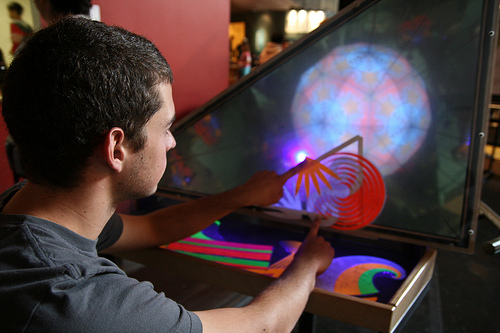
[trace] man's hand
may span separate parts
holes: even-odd
[[[322,237],[317,235],[320,224],[320,219],[313,223],[304,242],[295,255],[295,259],[282,275],[264,290],[247,306],[240,308],[225,308],[206,311],[196,312],[203,324],[204,332],[287,332],[291,332],[306,305],[308,298],[315,285],[316,275],[327,269],[333,258],[334,252],[329,242],[325,241]]]
[[[275,172],[273,171],[259,171],[252,176],[246,183],[237,188],[243,206],[267,206],[276,203],[283,195],[283,186],[286,182],[286,180]]]
[[[313,223],[307,236],[295,255],[295,261],[300,261],[304,260],[315,264],[316,274],[319,275],[325,271],[330,265],[334,257],[334,250],[329,242],[325,240],[322,236],[318,236],[319,227],[322,220],[318,219],[313,222]]]
[[[242,206],[266,206],[271,205],[279,201],[283,195],[283,187],[288,180],[290,178],[299,172],[304,166],[306,162],[303,162],[290,169],[286,172],[280,175],[273,171],[261,171],[257,172],[244,184],[236,188],[242,202]]]
[[[283,196],[283,187],[287,180],[300,171],[304,164],[304,162],[280,175],[272,171],[262,171],[256,173],[244,184],[228,191],[157,210],[148,214],[136,216],[121,214],[123,225],[123,231],[119,240],[110,248],[105,251],[110,253],[158,246],[180,240],[206,228],[216,220],[240,208],[247,206],[266,206],[276,203]]]

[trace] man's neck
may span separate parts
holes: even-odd
[[[63,226],[71,230],[84,237],[91,239],[96,239],[113,213],[115,207],[103,192],[103,186],[94,186],[91,188],[79,188],[68,190],[54,190],[29,182],[10,199],[3,209],[1,213],[10,214],[18,214],[29,215],[45,219]]]

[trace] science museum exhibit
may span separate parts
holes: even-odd
[[[321,232],[335,250],[335,258],[327,271],[320,276],[306,308],[307,312],[385,332],[392,332],[424,290],[432,276],[437,249],[472,252],[479,208],[492,67],[497,29],[497,1],[380,0],[355,2],[198,109],[176,123],[172,131],[178,144],[168,155],[168,167],[160,183],[157,195],[171,202],[188,200],[228,190],[243,183],[259,170],[273,170],[280,174],[301,163],[303,167],[284,184],[284,195],[280,201],[270,207],[248,207],[217,221],[206,229],[181,241],[131,255],[132,259],[159,266],[157,256],[163,256],[164,265],[241,293],[255,295],[262,287],[280,275],[291,261],[313,219],[322,218]]]

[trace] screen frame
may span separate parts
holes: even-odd
[[[472,131],[470,146],[470,152],[467,163],[467,171],[461,224],[460,239],[456,239],[375,225],[370,225],[360,230],[348,231],[335,230],[331,228],[324,228],[329,232],[344,233],[358,237],[373,239],[380,238],[471,253],[473,252],[479,212],[484,163],[484,151],[486,143],[491,95],[492,68],[496,50],[498,25],[498,0],[483,0],[481,27],[479,46],[478,70],[476,74]],[[184,117],[173,125],[172,132],[174,136],[199,120],[223,103],[278,67],[285,61],[317,41],[346,22],[382,0],[363,0],[352,3],[326,22],[307,35],[301,38],[279,54],[247,75],[200,107]],[[294,211],[281,208],[282,216],[270,216],[265,212],[274,208],[258,207],[247,207],[239,210],[241,213],[258,216],[264,219],[286,224],[309,225],[310,216],[302,215],[303,220],[290,219],[286,212],[297,215]],[[195,199],[205,195],[184,190],[163,186],[159,186],[156,194],[184,201]]]

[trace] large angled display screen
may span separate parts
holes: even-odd
[[[488,93],[487,72],[488,56],[492,39],[487,30],[493,23],[487,22],[483,0],[384,0],[364,2],[357,7],[352,6],[324,24],[176,125],[177,147],[169,153],[167,170],[160,184],[160,190],[204,195],[224,191],[243,183],[256,171],[267,169],[281,173],[307,158],[309,166],[286,183],[283,199],[273,208],[294,212],[300,217],[305,212],[325,216],[331,228],[344,230],[373,229],[467,247],[468,232],[472,220],[471,209],[477,195],[475,182],[482,144],[480,136]]]

